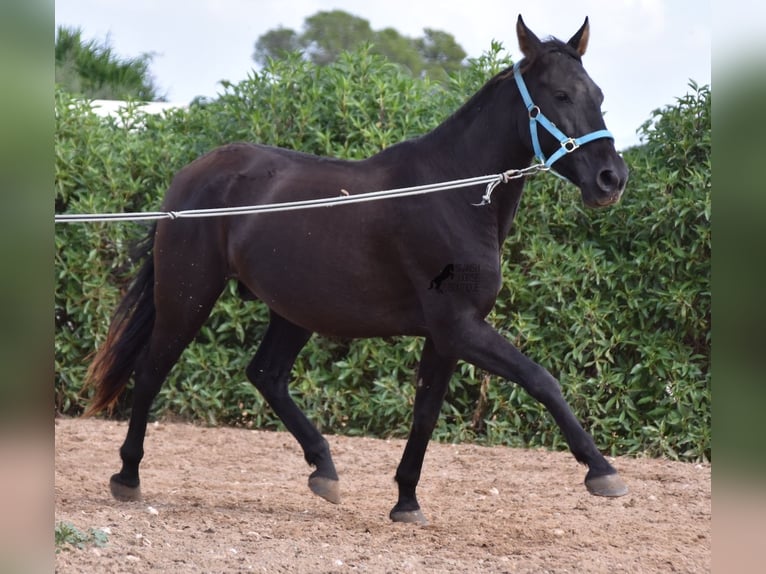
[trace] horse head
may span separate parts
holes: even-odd
[[[538,159],[580,188],[585,206],[596,207],[611,205],[620,199],[628,178],[628,167],[615,149],[612,135],[606,128],[601,110],[604,95],[584,69],[580,58],[586,53],[589,37],[588,18],[567,43],[554,39],[542,41],[525,25],[520,15],[517,22],[518,43],[525,58],[514,66],[513,71],[529,120],[520,122],[522,139],[528,143],[529,149]]]

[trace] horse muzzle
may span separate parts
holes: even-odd
[[[620,200],[628,179],[628,169],[620,157],[619,164],[611,168],[605,168],[600,170],[595,179],[595,185],[591,186],[590,193],[583,188],[583,200],[586,206],[595,208],[611,206]]]

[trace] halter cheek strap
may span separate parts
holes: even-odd
[[[530,131],[535,157],[549,168],[559,159],[565,155],[574,151],[580,146],[596,139],[607,138],[614,140],[612,133],[605,129],[595,131],[577,138],[568,137],[549,120],[533,102],[520,72],[520,62],[515,62],[514,67],[514,77],[525,105],[529,113],[530,123]],[[538,123],[558,140],[561,147],[546,159],[540,147],[537,128]]]

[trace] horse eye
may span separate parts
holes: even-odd
[[[555,99],[560,102],[568,103],[572,103],[572,102],[568,94],[564,91],[557,91],[554,95]]]

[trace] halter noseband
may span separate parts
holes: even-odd
[[[568,137],[560,130],[541,112],[540,108],[533,103],[520,71],[520,62],[516,62],[513,67],[515,80],[525,105],[529,113],[530,123],[530,130],[535,156],[540,161],[549,168],[559,159],[565,155],[574,151],[582,145],[596,139],[607,138],[614,140],[612,133],[605,129],[595,131],[577,138]],[[546,159],[541,149],[538,137],[537,126],[539,124],[560,141],[561,147]]]

